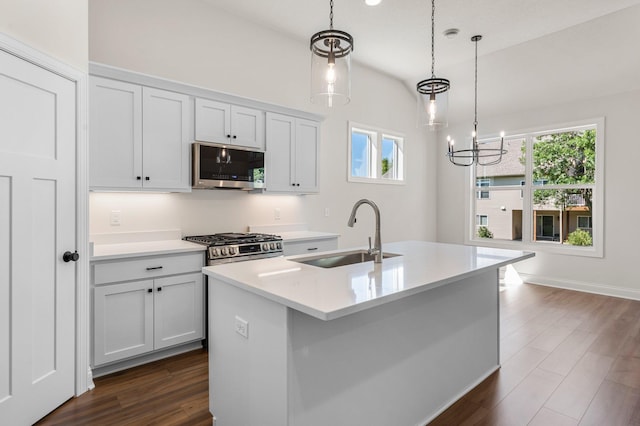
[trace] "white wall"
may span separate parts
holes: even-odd
[[[82,71],[87,71],[88,62],[88,0],[0,0],[0,31],[24,43]]]
[[[433,135],[415,125],[415,95],[398,80],[355,63],[352,76],[352,102],[347,106],[328,110],[317,107],[309,102],[310,55],[307,40],[293,40],[223,12],[199,0],[172,1],[168,0],[89,0],[89,52],[90,60],[254,99],[326,115],[322,125],[320,164],[320,194],[303,196],[249,195],[245,193],[225,191],[199,191],[188,194],[91,194],[91,233],[104,233],[179,228],[186,234],[247,230],[248,225],[287,223],[309,223],[310,229],[341,233],[341,247],[366,244],[366,237],[373,233],[373,214],[364,206],[355,229],[348,228],[346,224],[351,207],[359,198],[370,198],[379,204],[382,212],[383,243],[407,238],[435,240],[435,183],[436,169],[431,140]],[[408,184],[404,186],[386,186],[346,183],[348,120],[405,133],[405,149]],[[110,227],[108,217],[110,210],[121,210],[122,223],[121,227]],[[281,208],[281,220],[274,221],[274,208]],[[324,216],[325,208],[329,208],[329,217]]]
[[[494,134],[503,129],[509,134],[520,130],[605,116],[605,145],[604,236],[604,258],[595,258],[550,254],[538,251],[535,258],[514,265],[519,272],[533,275],[534,281],[597,292],[636,298],[640,298],[640,282],[636,271],[638,234],[636,213],[640,207],[640,199],[634,190],[637,179],[637,160],[640,156],[640,145],[637,141],[638,115],[640,111],[640,90],[568,104],[551,105],[545,108],[503,115],[498,117],[483,117],[479,124],[481,134]],[[468,181],[466,170],[443,161],[438,163],[438,181],[447,183],[438,186],[438,241],[463,243],[464,237],[465,210],[460,207],[465,203],[464,188]],[[460,140],[470,133],[471,122],[451,127],[448,132]],[[439,155],[444,155],[446,146],[442,139],[438,144]]]

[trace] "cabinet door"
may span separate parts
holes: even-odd
[[[116,189],[141,188],[142,182],[142,90],[140,86],[92,76],[90,80],[89,97],[89,115],[90,123],[89,127],[90,187],[98,189],[103,188]]]
[[[204,314],[203,273],[194,273],[171,277],[155,279],[155,303],[154,310],[155,338],[155,350],[178,344],[203,338]]]
[[[158,189],[190,191],[189,171],[190,165],[189,139],[190,107],[189,96],[173,92],[144,87],[143,92],[143,187],[149,189]]]
[[[312,192],[318,192],[319,188],[318,163],[319,147],[319,122],[301,119],[297,119],[295,135],[296,139],[294,159],[295,159],[295,171],[296,187],[299,192],[309,193]]]
[[[266,118],[266,135],[265,178],[267,191],[290,192],[295,192],[297,188],[293,171],[293,145],[295,141],[295,118],[288,116],[272,113],[267,113]]]
[[[231,107],[229,104],[203,99],[195,99],[195,139],[198,141],[227,144],[231,135]]]
[[[103,364],[145,353],[153,350],[153,280],[144,280],[127,283],[94,287],[94,367]]]
[[[249,108],[237,106],[231,106],[231,139],[228,144],[252,148],[261,151],[265,150],[265,135],[264,112]]]

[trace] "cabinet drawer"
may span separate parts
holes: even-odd
[[[320,252],[324,251],[335,250],[338,248],[337,236],[336,238],[319,239],[289,242],[287,241],[283,241],[283,253],[285,256]]]
[[[191,253],[162,256],[153,256],[128,260],[120,260],[97,262],[92,265],[93,269],[93,279],[94,285],[98,285],[116,282],[142,279],[170,275],[194,272],[200,272],[204,264],[204,252]]]

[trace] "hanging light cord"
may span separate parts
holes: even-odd
[[[333,0],[330,0],[330,30],[333,30],[333,4],[334,4]]]
[[[432,0],[432,4],[431,25],[431,57],[432,61],[431,66],[432,74],[432,78],[435,78],[435,70],[434,72],[435,64],[435,54],[434,39],[435,29],[434,31],[435,23],[434,25],[435,19],[435,0]]]
[[[478,65],[477,67],[478,62],[477,45],[478,40],[476,38],[475,43],[475,79],[474,83],[475,87],[475,91],[474,93],[475,99],[474,104],[475,102],[474,111],[474,130],[478,130],[476,129],[477,123],[477,99],[478,87],[477,83],[478,79]]]

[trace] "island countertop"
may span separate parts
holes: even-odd
[[[304,255],[272,258],[204,267],[203,272],[210,277],[220,280],[322,320],[330,320],[377,306],[468,277],[491,268],[496,268],[532,257],[535,253],[520,251],[419,241],[405,241],[383,244],[383,252],[401,255],[384,259],[382,264],[367,262],[334,268],[323,268],[300,263],[293,260],[312,256]],[[352,250],[342,249],[325,253],[340,253]]]

